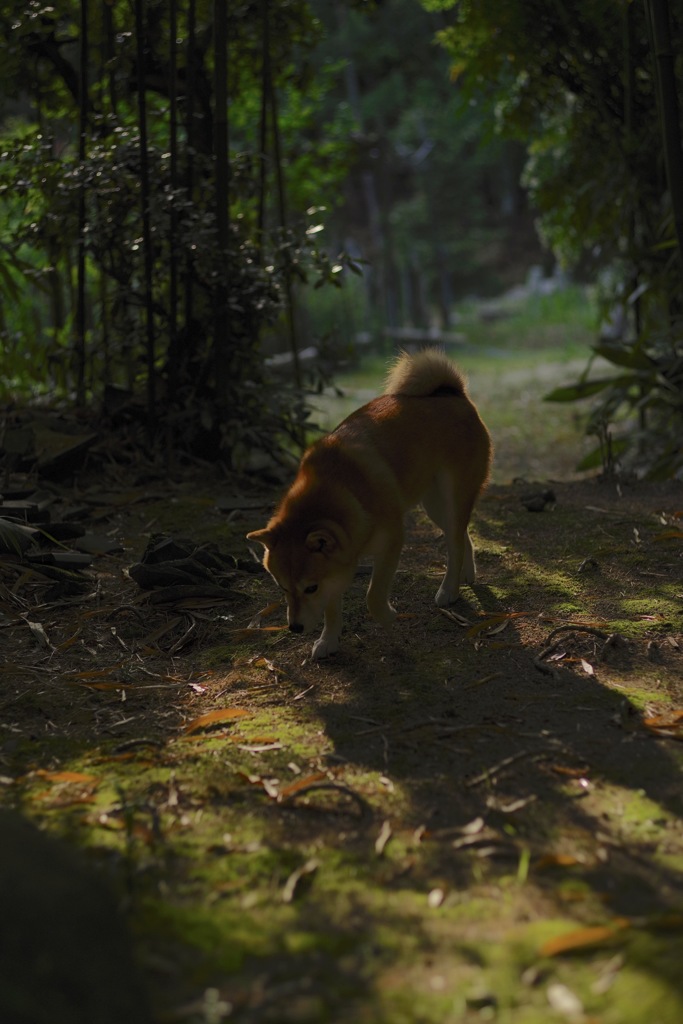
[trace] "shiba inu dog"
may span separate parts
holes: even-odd
[[[488,432],[468,395],[462,374],[440,350],[428,349],[413,355],[403,353],[389,372],[384,393],[347,417],[333,432],[312,445],[303,455],[296,478],[265,528],[249,533],[246,537],[265,546],[264,565],[286,595],[289,629],[296,633],[308,633],[323,619],[324,627],[311,652],[315,660],[337,652],[342,625],[342,596],[352,582],[360,557],[373,556],[374,564],[366,600],[369,613],[379,623],[388,627],[397,615],[390,602],[390,590],[404,542],[404,512],[419,503],[445,535],[448,558],[446,572],[434,600],[443,607],[457,600],[460,583],[475,582],[475,557],[467,526],[476,500],[488,479],[492,448]]]

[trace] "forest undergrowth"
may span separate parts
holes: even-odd
[[[683,824],[680,792],[683,715],[682,495],[680,486],[591,481],[494,484],[481,502],[473,524],[481,577],[450,610],[432,604],[445,553],[436,530],[416,512],[394,588],[400,619],[388,634],[367,621],[363,570],[348,596],[342,652],[323,663],[310,662],[310,639],[289,635],[274,586],[256,564],[243,535],[264,521],[278,488],[234,481],[197,467],[174,478],[132,461],[126,468],[104,460],[71,487],[50,485],[52,520],[76,521],[115,547],[78,573],[82,587],[63,590],[46,568],[2,558],[2,627],[4,647],[0,765],[2,802],[68,845],[113,886],[133,937],[134,957],[157,1021],[452,1022],[495,1020],[515,1024],[557,1020],[641,1023],[646,1013],[673,1024],[683,1015]],[[13,925],[15,941],[38,920],[27,946],[49,963],[52,954],[86,987],[99,975],[78,974],[78,906],[71,898],[55,914],[32,884],[38,906]],[[29,956],[12,969],[13,990],[44,1003]],[[124,991],[133,974],[109,961]],[[77,1019],[51,1003],[51,1023]],[[101,1001],[89,1021],[109,1021]]]

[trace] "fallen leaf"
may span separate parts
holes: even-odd
[[[237,774],[247,781],[250,785],[259,787],[264,790],[271,799],[277,799],[280,794],[277,779],[268,779],[264,777],[240,771]]]
[[[167,633],[172,631],[178,626],[182,624],[184,620],[183,616],[177,616],[164,623],[158,628],[148,635],[142,642],[146,647],[156,643],[160,639]]]
[[[448,609],[440,607],[436,609],[443,615],[460,626],[466,628],[470,627],[472,624],[470,620],[459,614]]]
[[[278,797],[280,801],[288,798],[301,790],[306,788],[314,783],[324,780],[328,776],[323,772],[316,772],[294,782],[285,787],[279,792]]]
[[[36,795],[35,800],[45,801],[48,807],[61,809],[77,805],[92,804],[96,802],[96,796],[90,791],[78,793],[68,793],[63,792],[56,796],[54,791],[46,791]]]
[[[477,817],[462,827],[461,832],[464,835],[473,835],[477,834],[483,830],[485,825],[485,820],[481,817]]]
[[[503,672],[495,672],[484,676],[465,685],[467,689],[476,687],[492,681],[503,677]]]
[[[575,866],[582,863],[577,857],[568,854],[554,853],[544,855],[539,858],[534,865],[535,870],[543,870],[554,867],[568,867]]]
[[[391,823],[386,819],[382,825],[382,826],[379,834],[375,842],[375,851],[378,856],[382,856],[384,850],[392,835]]]
[[[26,619],[25,621],[34,637],[41,647],[45,648],[47,650],[51,650],[53,649],[52,645],[42,624]]]
[[[246,716],[250,713],[245,709],[239,708],[223,708],[209,712],[198,717],[185,726],[183,730],[184,734],[188,735],[198,730],[213,726],[217,724],[226,723]]]
[[[683,740],[683,710],[673,710],[657,716],[651,716],[643,719],[643,723],[644,727],[654,734],[662,737]]]
[[[643,724],[650,728],[668,728],[677,724],[683,721],[683,709],[677,709],[655,716],[651,716],[643,719]]]
[[[503,814],[513,814],[522,809],[539,798],[535,793],[526,797],[513,800],[509,802],[504,802],[493,796],[489,795],[486,800],[486,806]]]
[[[138,689],[143,689],[137,684],[118,682],[109,682],[81,681],[74,684],[86,687],[92,690],[104,691]]]
[[[256,614],[249,623],[249,629],[259,629],[263,628],[261,625],[262,620],[270,616],[282,607],[282,601],[278,601],[270,604],[258,612]]]
[[[315,859],[309,859],[303,866],[292,873],[287,880],[282,892],[282,901],[286,903],[292,902],[295,897],[297,888],[300,882],[305,876],[314,874],[321,863]]]
[[[272,750],[283,749],[283,744],[277,740],[273,742],[264,744],[251,743],[253,744],[239,744],[239,749],[251,753],[258,753]]]
[[[596,673],[592,665],[586,660],[582,658],[580,659],[581,665],[583,669],[587,675],[592,676]]]
[[[551,770],[558,774],[576,778],[585,776],[588,772],[588,768],[585,766],[580,768],[576,767],[565,766],[557,764],[553,764],[549,766]]]
[[[673,528],[661,532],[653,538],[656,542],[673,539],[679,540],[683,540],[683,530]]]
[[[79,627],[73,635],[69,638],[56,646],[55,649],[57,652],[61,653],[69,649],[77,640],[81,634],[81,628]]]
[[[612,941],[631,926],[631,922],[625,918],[617,918],[610,924],[576,929],[545,942],[539,949],[539,955],[546,957],[553,957],[565,953],[579,952],[601,946]]]
[[[262,744],[268,746],[279,742],[279,737],[275,736],[259,736],[247,737],[242,734],[234,734],[229,737],[230,741],[234,743],[245,743]]]
[[[500,631],[507,626],[507,619],[501,621],[500,617],[492,617],[484,620],[471,626],[467,631],[467,637],[475,637],[482,633],[486,632],[490,635]]]
[[[230,630],[230,633],[233,637],[245,639],[252,637],[259,636],[267,632],[282,632],[288,628],[285,626],[265,626],[257,628],[247,627]]]
[[[91,774],[69,771],[51,771],[39,769],[31,774],[56,783],[86,783],[98,781],[96,776]]]
[[[561,983],[555,982],[547,986],[546,994],[549,1004],[553,1010],[568,1018],[583,1018],[583,1004],[576,994],[570,990],[567,986]]]
[[[443,904],[445,897],[445,891],[441,888],[434,888],[429,892],[427,901],[430,908],[435,909],[439,907]]]

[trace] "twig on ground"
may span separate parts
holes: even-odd
[[[310,793],[314,791],[325,790],[332,790],[343,794],[351,798],[358,805],[362,817],[370,815],[370,808],[366,801],[361,796],[348,786],[339,783],[329,782],[316,782],[300,788],[293,792],[288,796],[282,797],[280,801],[283,804],[291,804],[302,796]]]
[[[532,760],[542,760],[551,756],[554,753],[549,751],[536,752],[524,750],[505,758],[472,778],[466,781],[465,785],[469,788],[471,788],[489,780],[505,768],[518,761],[528,757]]]

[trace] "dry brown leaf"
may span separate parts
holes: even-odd
[[[495,672],[484,676],[465,685],[467,689],[473,688],[484,684],[503,677],[503,672]]]
[[[90,774],[71,771],[50,771],[43,769],[37,769],[32,775],[58,783],[89,783],[98,781],[97,776]]]
[[[674,528],[669,530],[662,531],[653,538],[656,542],[674,539],[679,540],[683,540],[683,530]]]
[[[643,720],[643,724],[650,728],[667,728],[674,726],[683,721],[683,709],[678,709],[667,712],[660,715],[647,717]]]
[[[230,630],[230,634],[234,637],[240,639],[245,639],[261,635],[261,634],[269,632],[282,632],[288,628],[284,626],[266,626],[255,628],[251,627],[239,628]]]
[[[56,646],[55,649],[57,652],[61,653],[69,649],[77,640],[81,634],[81,629],[80,626],[72,636]]]
[[[283,788],[278,795],[278,800],[282,801],[290,797],[301,790],[306,788],[314,783],[318,782],[327,778],[325,772],[316,772],[294,782]]]
[[[501,626],[501,618],[496,616],[497,617],[488,618],[478,623],[476,623],[467,630],[467,637],[474,637],[484,632],[493,632],[493,627],[499,627],[504,628],[507,624],[507,620],[504,620]]]
[[[268,779],[264,777],[240,771],[236,772],[251,785],[256,786],[264,790],[271,799],[278,799],[279,792],[277,780]]]
[[[26,619],[25,621],[34,637],[40,646],[47,650],[52,650],[53,648],[45,630],[41,623]]]
[[[643,719],[643,724],[649,731],[658,736],[680,740],[683,740],[683,709],[669,711],[660,715],[647,717]]]
[[[44,801],[48,807],[56,809],[61,809],[73,806],[87,804],[92,804],[96,802],[96,796],[89,790],[85,792],[80,792],[72,793],[62,792],[55,796],[55,791],[45,791],[36,795],[35,800]]]
[[[529,612],[516,612],[502,613],[503,612],[490,615],[484,614],[485,616],[482,621],[470,627],[467,632],[467,636],[472,637],[478,636],[481,632],[487,632],[488,636],[493,636],[503,631],[511,620],[532,616],[535,613]]]
[[[581,863],[579,859],[573,855],[557,853],[542,855],[535,863],[534,870],[543,870],[554,867],[568,867],[575,866]]]
[[[556,764],[552,764],[549,766],[551,770],[558,774],[568,776],[574,778],[582,777],[588,774],[589,770],[586,766],[580,768],[567,766]]]
[[[628,918],[617,918],[608,925],[602,925],[576,929],[547,941],[539,948],[539,956],[551,957],[570,952],[578,952],[607,944],[619,936],[632,925]]]
[[[74,684],[86,687],[91,690],[106,691],[119,690],[142,689],[142,687],[137,684],[125,683],[119,681],[101,682],[80,682]]]
[[[462,627],[467,628],[472,625],[471,621],[463,616],[449,609],[439,607],[437,608],[438,612],[457,624]]]
[[[204,714],[191,721],[183,730],[184,734],[188,735],[202,729],[219,724],[230,722],[249,715],[249,711],[241,708],[222,708]]]
[[[184,616],[175,616],[155,630],[142,640],[143,645],[148,646],[153,644],[160,639],[167,633],[175,629],[178,625],[182,624],[184,620]]]
[[[123,669],[123,663],[118,663],[104,668],[80,671],[71,671],[63,673],[63,678],[68,681],[75,680],[80,681],[105,679],[110,676],[113,672]]]
[[[250,659],[246,662],[252,667],[263,668],[275,675],[283,676],[285,674],[283,669],[279,667],[270,659],[263,655],[259,655]]]
[[[256,613],[249,623],[248,629],[260,629],[262,628],[261,624],[262,620],[269,617],[282,607],[282,601],[278,601],[270,604]]]

